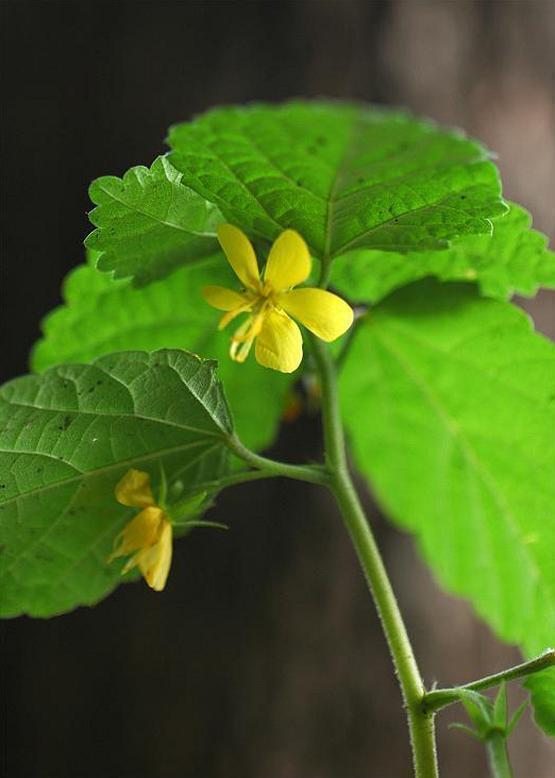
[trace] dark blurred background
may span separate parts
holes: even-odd
[[[307,96],[353,97],[384,104],[400,104],[446,124],[460,126],[498,152],[507,195],[533,210],[536,226],[552,236],[555,231],[555,122],[554,89],[555,9],[554,1],[338,0],[270,2],[2,2],[2,380],[24,372],[29,348],[39,335],[38,320],[60,301],[60,279],[83,258],[81,243],[87,231],[87,184],[100,174],[121,174],[131,165],[150,162],[160,151],[167,126],[217,104]],[[410,758],[399,695],[377,619],[336,512],[317,490],[278,481],[238,487],[223,494],[211,518],[232,524],[230,533],[196,533],[178,545],[167,591],[160,597],[141,584],[123,587],[98,606],[44,622],[20,618],[1,624],[3,775],[14,778],[409,778]],[[368,499],[369,512],[400,597],[427,682],[455,683],[503,668],[518,656],[513,649],[499,645],[466,605],[441,593],[419,560],[411,540],[386,524]],[[457,731],[448,731],[448,713],[439,720],[440,760],[446,778],[480,778],[487,774],[481,746]],[[518,778],[551,778],[555,773],[555,747],[524,719],[511,746]],[[283,430],[274,453],[285,459],[319,455],[318,420],[302,418]],[[546,294],[527,304],[541,330],[554,334],[553,297]]]

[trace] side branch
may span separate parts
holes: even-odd
[[[435,689],[425,694],[422,703],[424,712],[429,713],[437,711],[460,700],[460,690],[480,691],[497,686],[504,682],[527,676],[551,667],[555,666],[555,649],[548,649],[534,659],[497,673],[458,687],[443,689]]]

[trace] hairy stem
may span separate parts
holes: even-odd
[[[491,774],[492,778],[513,778],[513,774],[508,755],[506,738],[503,732],[492,732],[485,742]]]
[[[321,342],[313,340],[313,351],[321,381],[323,418],[326,458],[331,490],[335,496],[358,557],[379,615],[400,684],[408,720],[413,756],[415,778],[437,778],[438,774],[434,726],[434,714],[425,712],[422,707],[425,690],[398,604],[376,543],[366,518],[348,470],[343,429],[340,414],[335,366],[327,349]]]

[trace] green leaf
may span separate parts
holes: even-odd
[[[203,258],[216,248],[215,229],[222,218],[217,208],[182,183],[183,176],[172,167],[166,157],[158,157],[149,169],[142,166],[131,168],[122,179],[112,176],[104,176],[92,182],[89,192],[91,199],[97,205],[88,216],[97,229],[85,240],[87,248],[101,252],[98,262],[99,270],[113,271],[116,278],[133,277],[138,286],[164,276],[176,268]]]
[[[508,724],[508,709],[507,698],[506,683],[502,683],[494,702],[493,711],[492,722],[498,729],[505,729]]]
[[[497,171],[482,146],[457,132],[447,131],[403,113],[357,104],[325,102],[293,102],[278,106],[262,105],[220,108],[169,130],[170,161],[183,175],[182,182],[219,208],[226,218],[253,236],[272,241],[284,228],[296,228],[309,243],[313,255],[326,262],[336,256],[365,247],[396,251],[445,248],[453,237],[462,234],[491,233],[491,218],[504,212]]]
[[[104,354],[122,350],[139,350],[152,351],[163,347],[185,349],[201,355],[216,358],[219,362],[218,374],[224,386],[239,436],[248,447],[262,449],[271,443],[275,435],[290,386],[295,377],[260,367],[252,357],[241,365],[230,360],[228,353],[230,333],[217,331],[217,324],[221,314],[206,304],[201,295],[202,286],[213,283],[236,287],[236,281],[224,257],[220,255],[205,259],[204,263],[179,270],[162,280],[140,289],[134,288],[128,280],[114,280],[89,265],[79,267],[69,274],[64,284],[65,304],[51,312],[43,321],[44,338],[35,345],[31,361],[33,369],[39,371],[63,362],[87,362]]]
[[[434,276],[442,280],[475,280],[484,295],[505,300],[515,293],[532,297],[540,287],[555,288],[555,253],[546,247],[547,239],[540,233],[530,229],[531,217],[527,211],[513,203],[508,214],[494,220],[494,235],[469,235],[454,240],[450,248],[443,251],[414,252],[410,254],[369,250],[361,250],[333,264],[332,285],[349,299],[376,303],[392,291],[427,276]]]
[[[134,512],[116,503],[114,492],[115,483],[132,467],[148,471],[155,482],[162,466],[169,479],[181,481],[184,494],[216,488],[214,484],[229,469],[227,439],[232,430],[228,408],[215,372],[215,363],[181,351],[160,351],[153,354],[130,352],[107,356],[90,365],[67,365],[49,370],[43,376],[26,376],[12,381],[0,388],[0,539],[1,615],[47,616],[66,611],[78,605],[96,603],[120,582],[121,563],[105,563],[117,534]]]
[[[476,739],[481,741],[481,736],[477,732],[477,731],[468,726],[458,722],[454,722],[449,724],[449,729],[456,729],[462,731]]]
[[[507,733],[507,738],[511,735],[523,714],[529,704],[529,700],[525,699],[517,709],[508,723],[506,731]]]
[[[552,343],[533,332],[525,313],[505,302],[481,299],[470,285],[425,281],[393,294],[373,310],[355,337],[342,375],[343,408],[357,466],[367,475],[379,500],[394,521],[415,533],[426,558],[447,590],[471,600],[478,612],[504,640],[519,644],[529,658],[555,642],[555,568],[552,561],[555,542],[555,349]],[[548,733],[555,734],[555,675],[550,670],[526,682],[533,691],[537,718]]]
[[[487,737],[487,735],[492,723],[492,716],[493,710],[491,702],[486,696],[477,693],[470,690],[459,689],[459,698],[463,705],[469,718],[474,725],[475,729],[475,734],[481,739]]]
[[[555,668],[551,668],[535,675],[527,680],[525,685],[532,693],[532,701],[536,720],[546,733],[555,737]]]

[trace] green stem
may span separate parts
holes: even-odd
[[[270,473],[263,470],[249,470],[245,471],[240,471],[213,481],[206,482],[202,484],[203,488],[209,491],[212,488],[219,490],[232,486],[253,481],[271,478],[278,477],[277,473]]]
[[[460,700],[459,689],[478,691],[488,689],[499,685],[504,682],[523,677],[540,671],[549,667],[555,666],[555,649],[548,649],[537,657],[531,660],[495,674],[477,680],[459,687],[432,690],[425,695],[423,702],[423,708],[428,712],[436,712],[443,708]]]
[[[513,772],[510,763],[507,748],[507,742],[504,733],[500,732],[492,732],[488,737],[485,742],[492,778],[513,778]]]
[[[336,498],[375,603],[398,677],[406,709],[411,739],[415,778],[437,778],[438,774],[434,727],[434,715],[423,710],[422,705],[425,689],[398,605],[377,545],[366,518],[348,470],[343,429],[340,414],[335,366],[324,344],[314,338],[312,345],[321,381],[323,420],[327,467],[330,474],[330,487]]]
[[[279,462],[258,455],[246,448],[237,437],[233,436],[227,440],[228,445],[237,456],[260,472],[260,475],[250,475],[245,473],[242,478],[237,477],[236,483],[248,480],[254,480],[260,477],[274,477],[281,476],[325,486],[328,482],[328,476],[324,468],[318,465],[297,465]]]

